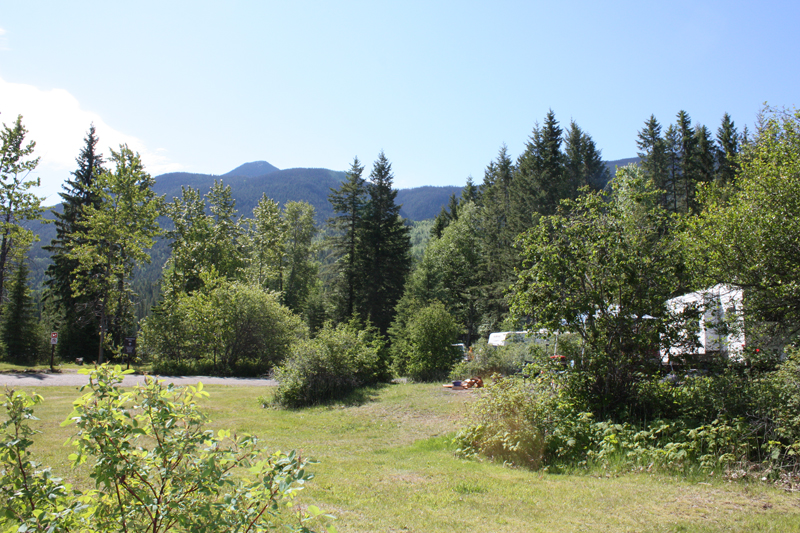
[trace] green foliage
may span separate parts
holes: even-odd
[[[20,114],[11,128],[4,123],[0,132],[0,204],[0,299],[5,298],[5,285],[9,264],[15,248],[21,245],[25,247],[35,240],[33,232],[21,226],[25,221],[41,219],[41,199],[30,190],[40,185],[40,179],[29,179],[30,173],[38,166],[39,158],[32,157],[36,143],[32,141],[25,144],[27,130],[22,123],[22,118]]]
[[[402,296],[406,279],[411,266],[409,230],[399,215],[400,206],[396,202],[397,190],[392,188],[394,177],[390,163],[382,151],[374,163],[367,186],[368,199],[364,210],[361,235],[357,249],[361,291],[355,308],[359,315],[368,318],[384,336],[387,332],[394,317],[396,304]]]
[[[294,408],[312,405],[343,398],[360,387],[389,380],[387,354],[385,344],[376,328],[369,325],[363,327],[354,319],[349,322],[335,325],[328,323],[318,332],[315,338],[298,342],[293,346],[290,358],[276,370],[275,376],[279,383],[273,402],[277,405]]]
[[[718,374],[681,376],[676,380],[641,377],[626,421],[597,420],[588,408],[592,403],[583,395],[589,376],[584,372],[537,364],[526,368],[524,372],[530,379],[504,379],[487,387],[470,416],[470,423],[458,437],[462,454],[469,455],[478,453],[529,466],[568,469],[584,466],[608,468],[656,468],[674,472],[700,471],[705,472],[757,469],[772,477],[800,468],[800,426],[797,415],[800,398],[797,385],[800,378],[798,352],[793,350],[776,372],[761,373],[733,365]],[[648,413],[648,418],[636,418],[636,413]],[[542,435],[540,443],[531,435]]]
[[[707,424],[692,426],[681,420],[656,420],[643,427],[608,421],[596,421],[580,402],[576,403],[570,389],[574,387],[576,377],[544,370],[531,380],[507,378],[490,385],[472,409],[472,423],[462,430],[456,438],[462,455],[480,454],[519,465],[534,468],[572,469],[583,466],[626,468],[655,466],[670,471],[684,471],[698,468],[707,472],[745,462],[758,447],[758,441],[752,437],[750,426],[742,419],[727,421],[719,417]]]
[[[281,277],[284,251],[283,240],[285,225],[280,215],[280,210],[277,203],[263,195],[253,210],[253,217],[249,222],[246,238],[250,260],[247,268],[248,278],[252,283],[265,288],[276,288],[279,283],[275,282]]]
[[[130,150],[126,145],[122,145],[119,152],[112,151],[111,161],[115,164],[115,170],[96,174],[91,191],[98,197],[98,203],[85,205],[83,209],[86,222],[75,234],[75,243],[67,256],[77,263],[73,271],[72,290],[75,298],[88,297],[87,312],[94,313],[98,318],[101,341],[97,362],[102,363],[110,322],[115,323],[117,332],[125,331],[132,326],[131,294],[130,283],[134,265],[150,261],[149,251],[160,231],[157,220],[161,207],[161,200],[152,192],[153,179],[144,169],[139,156]],[[112,344],[120,346],[123,340],[117,337]]]
[[[264,375],[288,356],[292,345],[307,334],[300,318],[278,302],[277,295],[258,286],[224,280],[213,271],[199,276],[203,287],[189,294],[176,294],[168,300],[164,300],[142,324],[142,351],[151,358],[154,371],[165,373],[210,372],[219,375]]]
[[[430,241],[431,235],[431,229],[434,222],[433,218],[428,220],[416,221],[412,222],[410,234],[411,250],[411,255],[415,263],[419,263],[422,259],[427,245]]]
[[[5,503],[2,525],[7,533],[19,531],[64,532],[73,530],[81,515],[85,515],[91,501],[90,497],[82,497],[73,491],[71,485],[62,483],[60,478],[53,476],[50,468],[42,469],[40,464],[34,461],[30,449],[36,432],[28,426],[30,420],[38,420],[33,413],[33,407],[44,400],[39,394],[28,395],[24,392],[6,389],[2,405],[8,417],[0,426],[2,433],[0,444],[0,495]]]
[[[459,446],[457,453],[464,455],[479,453],[489,458],[535,469],[540,467],[544,458],[545,438],[544,428],[540,419],[548,413],[544,410],[549,406],[544,395],[537,397],[538,402],[529,401],[533,390],[529,384],[520,380],[508,379],[499,379],[494,383],[489,385],[472,408],[471,415],[472,423],[461,431],[456,438]]]
[[[35,364],[39,360],[44,333],[35,315],[34,303],[28,283],[28,274],[29,270],[25,250],[21,250],[11,281],[0,333],[5,351],[5,360],[16,364],[29,365]]]
[[[403,329],[393,336],[393,349],[395,353],[394,365],[398,374],[411,376],[414,380],[429,381],[446,378],[454,365],[462,355],[460,350],[452,345],[457,341],[461,330],[460,326],[441,302],[436,301],[417,311]]]
[[[768,404],[771,408],[769,419],[771,425],[772,439],[781,445],[781,452],[792,458],[796,464],[800,458],[800,347],[787,348],[787,357],[773,374],[769,375],[768,381],[770,396]]]
[[[77,232],[86,224],[84,207],[89,205],[98,206],[100,199],[93,187],[95,176],[102,171],[104,162],[102,154],[97,153],[98,136],[92,124],[85,138],[85,144],[76,160],[78,167],[65,182],[61,194],[63,210],[59,213],[55,208],[52,212],[55,222],[56,235],[43,249],[51,253],[52,262],[45,271],[47,278],[44,283],[47,290],[47,300],[62,319],[57,327],[61,341],[56,348],[58,355],[65,361],[97,353],[99,346],[99,323],[89,304],[94,300],[98,299],[98,295],[88,295],[78,298],[73,294],[72,281],[79,262],[68,254],[76,243]]]
[[[122,373],[120,368],[101,367],[81,372],[89,374],[89,383],[80,389],[86,393],[74,402],[74,411],[64,425],[75,424],[78,433],[71,439],[76,452],[69,457],[75,466],[88,462],[97,488],[86,492],[69,494],[70,487],[62,485],[46,471],[40,473],[29,459],[32,432],[24,422],[32,417],[32,407],[41,397],[28,398],[24,394],[8,391],[5,404],[9,416],[1,450],[3,491],[9,502],[6,513],[11,531],[182,531],[186,532],[205,531],[213,524],[213,528],[234,531],[266,531],[284,523],[292,531],[308,531],[309,515],[292,512],[291,505],[296,495],[313,476],[306,469],[310,462],[293,451],[288,454],[260,450],[258,438],[222,430],[216,433],[203,429],[207,419],[198,409],[197,399],[207,396],[202,386],[179,388],[150,379],[130,392],[121,390]],[[317,508],[309,508],[310,514],[319,515]]]
[[[481,276],[484,266],[479,230],[479,208],[471,202],[466,202],[455,208],[457,214],[437,239],[433,238],[427,247],[421,263],[412,276],[411,285],[407,289],[419,299],[426,301],[440,300],[453,315],[455,319],[466,327],[468,340],[476,333],[479,316],[479,307],[482,294],[481,287]]]
[[[639,372],[651,372],[658,364],[658,348],[662,342],[671,343],[670,333],[681,330],[674,324],[683,324],[693,317],[670,314],[663,302],[681,291],[684,283],[684,261],[675,239],[670,235],[671,220],[655,200],[658,193],[634,165],[619,170],[614,180],[614,195],[610,198],[600,193],[588,193],[573,201],[565,201],[559,214],[542,218],[537,226],[521,238],[523,268],[513,289],[513,309],[518,316],[529,316],[533,323],[531,328],[574,333],[580,336],[585,346],[585,356],[577,360],[578,367],[589,372],[595,380],[591,394],[597,400],[597,408],[606,416],[626,406]]]
[[[696,269],[703,284],[727,283],[744,289],[747,301],[745,318],[781,325],[785,335],[797,330],[800,319],[800,264],[798,260],[797,237],[800,233],[800,111],[784,111],[765,108],[755,140],[745,147],[739,161],[742,170],[735,182],[726,187],[707,187],[701,190],[702,214],[689,221],[685,244],[695,259]]]
[[[358,270],[358,251],[362,237],[362,228],[367,199],[367,189],[362,175],[364,168],[356,156],[346,176],[346,181],[337,189],[331,189],[329,200],[335,214],[328,222],[334,233],[330,241],[333,252],[337,258],[335,268],[338,274],[335,282],[334,295],[336,302],[335,314],[341,320],[346,320],[353,315],[361,285]]]
[[[473,344],[465,359],[455,365],[450,375],[452,379],[461,379],[479,377],[485,380],[495,374],[507,376],[524,372],[525,366],[534,361],[547,361],[555,352],[568,360],[578,360],[581,352],[581,341],[577,335],[562,334],[557,337],[553,336],[540,342],[530,338],[506,339],[505,346],[490,346],[484,339]]]
[[[317,272],[317,266],[313,259],[315,247],[311,242],[316,234],[316,228],[314,224],[314,209],[308,202],[289,202],[285,205],[282,215],[285,232],[283,236],[284,255],[282,259],[283,270],[282,275],[281,302],[297,314],[305,310],[307,300],[315,284]]]

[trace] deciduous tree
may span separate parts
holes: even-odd
[[[111,162],[115,165],[115,169],[97,174],[92,189],[99,199],[98,205],[87,205],[84,209],[86,224],[76,235],[76,244],[68,256],[78,262],[72,286],[73,292],[77,297],[92,296],[89,308],[98,316],[100,343],[97,362],[103,362],[109,322],[113,316],[123,320],[129,316],[131,301],[130,281],[134,265],[150,259],[148,252],[160,230],[157,221],[161,208],[161,199],[151,190],[154,180],[144,169],[139,156],[122,144],[118,153],[112,150]]]
[[[22,227],[23,221],[41,218],[41,199],[30,190],[40,184],[39,178],[30,179],[30,173],[38,166],[39,158],[33,156],[35,141],[24,142],[28,130],[22,125],[22,118],[20,114],[11,128],[4,123],[0,135],[0,204],[0,311],[1,313],[9,260],[17,243],[29,243],[32,239],[32,232]]]
[[[692,249],[702,280],[707,284],[726,283],[743,288],[746,292],[746,311],[752,317],[784,326],[784,332],[796,331],[800,322],[800,185],[800,112],[766,108],[762,115],[758,131],[750,144],[746,145],[738,161],[741,166],[740,174],[724,188],[706,186],[701,193],[702,212],[691,224],[687,245]]]

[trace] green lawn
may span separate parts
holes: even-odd
[[[338,517],[336,524],[340,532],[440,532],[463,531],[500,532],[573,531],[800,531],[800,496],[761,485],[726,482],[718,479],[688,481],[660,475],[632,474],[610,477],[547,474],[507,468],[491,463],[455,459],[450,441],[474,392],[452,392],[437,385],[399,384],[374,391],[363,404],[287,411],[260,408],[255,398],[265,389],[208,386],[211,397],[203,402],[214,428],[228,428],[260,435],[268,449],[297,449],[321,462],[313,468],[317,476],[301,497],[301,503],[317,505]],[[76,483],[85,484],[85,472],[70,472],[66,458],[70,448],[61,446],[73,429],[60,427],[78,393],[74,388],[38,388],[46,402],[36,410],[41,421],[36,423],[43,432],[34,448],[47,464]]]
[[[3,362],[0,362],[0,372],[7,373],[17,372],[38,373],[45,373],[50,372],[50,368],[49,363],[38,364],[33,366],[26,366]],[[73,362],[60,362],[56,359],[55,368],[56,372],[76,372],[82,368],[86,368],[91,365],[79,365]],[[132,364],[131,367],[136,373],[141,373],[145,371],[149,371],[149,365],[140,365]],[[126,368],[126,364],[121,362],[122,369]]]

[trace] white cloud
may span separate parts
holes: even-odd
[[[140,154],[148,172],[154,175],[179,170],[181,165],[171,162],[162,148],[151,150],[147,148],[142,140],[119,131],[106,124],[98,114],[83,109],[77,99],[64,89],[42,90],[34,86],[7,82],[0,77],[0,121],[10,125],[18,115],[23,115],[23,123],[29,132],[27,139],[36,141],[35,155],[42,157],[36,172],[42,182],[39,194],[49,197],[46,204],[50,205],[58,201],[56,193],[60,191],[63,182],[76,167],[75,160],[83,145],[83,140],[90,124],[94,123],[100,142],[101,150],[106,157],[110,156],[108,147],[116,148],[124,143]]]

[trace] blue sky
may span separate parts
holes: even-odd
[[[800,8],[796,2],[761,1],[580,2],[286,1],[236,2],[14,2],[0,0],[0,121],[10,123],[21,113],[42,159],[37,175],[42,178],[41,192],[51,205],[74,164],[90,122],[95,122],[104,152],[124,141],[141,154],[151,174],[176,171],[222,174],[247,161],[265,160],[280,168],[317,167],[346,170],[355,155],[369,167],[382,149],[394,166],[395,186],[463,185],[470,174],[478,183],[503,142],[515,158],[521,153],[534,125],[552,108],[564,127],[573,119],[593,138],[607,160],[636,156],[636,133],[652,113],[666,126],[682,108],[715,133],[724,112],[730,113],[739,128],[752,125],[762,104],[796,106],[800,75]]]

